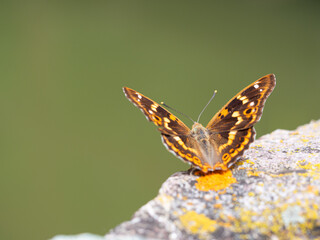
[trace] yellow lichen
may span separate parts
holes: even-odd
[[[214,203],[214,208],[218,209],[222,208],[222,204],[220,203],[216,203],[215,205]]]
[[[308,200],[298,201],[289,204],[285,203],[279,206],[281,201],[272,205],[277,205],[278,207],[271,209],[265,209],[261,212],[251,211],[238,206],[235,210],[238,212],[239,218],[234,221],[233,224],[235,232],[241,233],[259,229],[260,233],[270,237],[273,235],[278,237],[278,239],[297,239],[296,236],[300,234],[305,235],[307,234],[319,225],[318,220],[320,216],[318,211],[319,207],[316,203],[310,203]],[[292,218],[290,215],[290,211],[292,211]],[[289,212],[289,215],[285,216]]]
[[[299,168],[309,170],[320,170],[320,164],[315,164],[307,163],[307,165],[305,160],[302,161],[299,161],[297,165],[298,165]]]
[[[258,144],[254,146],[251,147],[253,148],[255,148],[253,149],[264,147],[260,144]]]
[[[317,223],[317,222],[319,218],[318,208],[317,204],[314,203],[310,204],[309,201],[305,201],[298,204],[304,209],[304,213],[303,215],[305,218],[305,222],[300,224],[299,225],[300,228],[304,234],[305,234],[316,227],[318,227],[319,223]]]
[[[173,199],[173,197],[169,195],[165,194],[161,194],[163,195],[159,195],[158,199],[161,203],[162,204],[166,204],[170,203]]]
[[[281,220],[281,213],[270,209],[266,209],[261,212],[256,212],[240,208],[238,208],[235,210],[239,212],[240,219],[237,219],[234,226],[235,226],[235,231],[240,233],[243,232],[248,232],[251,230],[256,229],[258,228],[260,233],[262,234],[266,234],[270,233],[270,231],[274,233],[278,233],[282,229],[282,225],[277,221]],[[260,216],[264,216],[267,220],[259,220],[255,219],[255,218]],[[272,224],[270,224],[270,221],[272,221]]]
[[[254,192],[250,192],[247,194],[251,197],[254,197],[255,196]]]
[[[217,171],[201,176],[197,179],[197,183],[195,185],[198,190],[203,191],[207,191],[212,190],[216,191],[224,189],[228,187],[232,184],[236,182],[236,180],[233,176],[231,170],[226,170],[228,171]]]
[[[198,235],[200,240],[207,237],[208,233],[213,232],[215,231],[217,227],[217,223],[216,221],[209,218],[203,214],[198,214],[198,213],[194,211],[190,211],[179,217],[181,223],[184,229],[189,233]]]
[[[320,173],[319,175],[320,169],[320,164],[310,164],[312,163],[305,161],[307,160],[302,160],[297,162],[297,166],[302,169],[309,170],[305,173],[299,173],[300,176],[307,176],[311,177],[315,180],[320,178]]]
[[[274,177],[282,177],[286,176],[291,175],[294,173],[292,172],[287,172],[289,173],[274,174],[269,174],[269,176]]]
[[[288,135],[292,135],[290,136],[295,135],[299,135],[299,132],[292,132]]]
[[[239,167],[238,170],[246,170],[248,168],[244,167]],[[243,163],[242,162],[242,164],[243,164]]]
[[[244,164],[244,162],[243,161],[239,161],[235,163],[235,166],[240,166]]]
[[[254,162],[248,159],[246,160],[245,161],[245,162],[250,164],[254,165]]]
[[[262,172],[261,171],[257,171],[253,170],[254,171],[249,170],[248,172],[247,170],[247,176],[250,176],[248,177],[253,176],[260,176],[258,175]]]

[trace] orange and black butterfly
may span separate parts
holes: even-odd
[[[161,133],[162,141],[169,151],[179,158],[204,172],[219,170],[226,170],[240,158],[244,152],[254,140],[255,132],[253,125],[260,120],[266,100],[273,90],[276,84],[276,80],[274,74],[269,74],[259,79],[241,91],[234,97],[217,113],[213,117],[206,127],[197,122],[194,123],[191,130],[179,119],[157,103],[138,92],[124,86],[123,90],[127,98],[144,113],[148,120],[158,126]]]

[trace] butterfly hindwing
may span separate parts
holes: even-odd
[[[157,103],[138,92],[130,88],[124,87],[123,90],[127,98],[136,106],[142,111],[148,120],[153,122],[155,125],[159,126],[159,130],[163,133],[171,135],[185,135],[189,134],[190,130],[184,123],[168,111],[162,107]]]
[[[192,139],[188,136],[173,136],[171,135],[161,134],[163,144],[164,144],[169,151],[182,160],[189,163],[193,165],[199,169],[204,169],[210,166],[206,166],[206,164],[201,161],[198,151],[194,147],[194,145]]]
[[[253,126],[256,122],[260,120],[263,110],[264,105],[266,100],[273,90],[276,84],[275,77],[272,73],[259,79],[244,89],[240,92],[225,105],[211,120],[208,124],[207,128],[215,132],[222,132],[243,129]]]
[[[255,135],[255,131],[253,127],[249,127],[251,128],[240,130],[235,130],[227,132],[216,133],[212,133],[211,137],[212,143],[215,147],[219,154],[218,159],[222,159],[222,166],[230,167],[234,163],[242,156],[244,151],[249,148],[250,143],[254,142]]]

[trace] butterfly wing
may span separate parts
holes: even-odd
[[[255,131],[253,127],[248,128],[240,130],[235,130],[227,132],[216,133],[212,133],[210,137],[211,143],[213,145],[217,155],[218,155],[216,162],[212,168],[215,169],[220,169],[224,170],[229,167],[234,163],[242,156],[244,151],[249,148],[250,143],[254,141],[255,135]]]
[[[234,163],[242,156],[244,152],[254,140],[255,136],[255,132],[253,125],[260,120],[263,110],[264,105],[266,100],[273,90],[276,83],[273,73],[259,79],[241,91],[224,106],[211,120],[206,127],[210,133],[210,141],[218,156],[217,160],[213,168],[218,169],[216,166],[221,165],[221,169],[229,167]]]
[[[200,151],[196,148],[197,144],[195,143],[194,139],[189,136],[175,136],[163,134],[161,134],[162,139],[163,143],[169,151],[183,161],[193,165],[195,167],[203,171],[203,172],[207,172],[210,167],[208,163],[202,160],[203,159]]]
[[[176,136],[177,135],[189,135],[190,129],[180,120],[168,111],[159,105],[159,104],[140,93],[130,88],[124,87],[123,90],[127,98],[136,106],[143,112],[147,119],[155,124],[163,134],[172,135]]]
[[[130,88],[124,87],[123,90],[127,98],[136,106],[142,111],[148,120],[153,122],[157,126],[159,126],[163,143],[168,150],[176,156],[186,162],[191,163],[201,168],[202,164],[198,156],[197,150],[193,148],[193,143],[190,137],[190,129],[180,120],[168,111],[162,107],[154,101],[150,99],[138,92]]]
[[[273,74],[269,74],[259,79],[244,89],[240,92],[225,105],[210,121],[207,126],[208,129],[214,132],[224,132],[228,131],[246,129],[251,127],[260,120],[263,111],[264,105],[266,100],[273,90],[276,84],[276,79]]]

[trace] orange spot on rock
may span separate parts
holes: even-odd
[[[232,184],[237,182],[235,178],[233,176],[231,170],[226,170],[228,171],[217,171],[201,176],[197,179],[197,183],[195,185],[198,190],[203,191],[207,191],[212,190],[216,191],[220,190],[225,189],[231,185]]]
[[[214,205],[214,208],[219,209],[223,208],[222,207],[222,204],[218,203]]]

